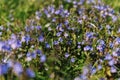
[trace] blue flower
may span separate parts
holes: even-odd
[[[88,39],[92,39],[94,36],[93,37],[94,33],[92,32],[88,32],[87,31],[86,36],[87,41]]]
[[[92,51],[94,49],[90,46],[85,46],[84,49],[84,51],[90,51],[88,50]]]
[[[6,62],[8,67],[11,68],[13,65],[13,60],[9,59],[10,60],[6,60],[8,61]]]
[[[120,43],[120,37],[117,37],[115,40],[115,45],[119,45]]]
[[[0,51],[4,50],[3,49],[2,47],[6,44],[2,41],[0,41]]]
[[[41,28],[41,26],[36,26],[35,28],[38,30],[42,29]]]
[[[26,35],[25,38],[26,43],[28,44],[28,42],[29,42],[31,38],[30,39],[30,35]]]
[[[57,37],[61,36],[62,32],[57,32],[56,36],[59,36]]]
[[[110,69],[111,73],[116,73],[117,71],[115,67],[113,65]]]
[[[61,37],[59,37],[58,41],[63,42],[63,38]]]
[[[33,78],[35,77],[35,75],[34,71],[29,68],[27,70],[26,68],[26,73],[28,77]]]
[[[65,55],[66,59],[67,58],[71,55],[70,54],[66,52]]]
[[[112,49],[114,45],[111,41],[109,44],[110,49],[111,47]]]
[[[84,72],[81,74],[86,75],[90,72],[89,71],[88,67],[84,66],[83,71]]]
[[[90,72],[91,72],[91,75],[95,74],[97,72],[96,68],[92,68]]]
[[[71,58],[71,62],[74,63],[75,62],[75,58]]]
[[[11,49],[10,45],[9,45],[5,44],[7,45],[2,46],[2,49],[5,51],[9,51],[7,52],[11,51]]]
[[[40,60],[41,62],[45,62],[46,60],[46,55],[41,55]]]
[[[100,39],[96,42],[99,43],[101,45],[105,45],[105,41],[101,39]]]
[[[112,58],[112,57],[109,53],[105,55],[105,60],[111,60]]]
[[[105,48],[105,46],[103,45],[98,45],[97,48],[100,52],[103,52]]]
[[[22,74],[23,70],[22,65],[18,62],[16,62],[13,67],[13,70],[16,75],[19,76]]]
[[[6,64],[0,64],[0,75],[6,74],[8,71],[8,65]]]
[[[42,51],[39,49],[37,49],[36,52],[39,56],[40,55],[42,54]]]
[[[38,39],[41,43],[42,41],[43,43],[44,39],[43,35],[40,35]]]
[[[30,29],[27,25],[25,28],[26,32],[29,32],[30,30]]]
[[[36,54],[37,53],[33,52],[31,53],[31,57],[35,59],[36,58]]]
[[[111,18],[112,16],[112,20],[113,22],[117,21],[118,17],[117,19],[117,16],[112,15]]]
[[[47,43],[45,43],[45,47],[48,48],[50,48],[50,45]]]
[[[35,12],[36,18],[37,19],[39,20],[42,15],[39,11],[37,11]]]
[[[59,43],[59,41],[54,41],[53,43],[54,45],[58,45]]]
[[[102,65],[99,64],[97,67],[99,71],[100,70],[102,69]]]
[[[87,80],[87,75],[82,75],[79,77],[83,80]]]
[[[111,60],[107,63],[111,66],[113,66],[115,64],[115,60],[113,59]]]

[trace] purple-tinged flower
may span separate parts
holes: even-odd
[[[117,71],[115,67],[113,65],[110,69],[111,73],[116,73]]]
[[[53,17],[52,22],[56,22],[56,18],[54,18]]]
[[[112,28],[111,27],[110,25],[106,25],[106,27],[108,30]]]
[[[87,80],[87,75],[83,75],[83,74],[79,77],[83,80]]]
[[[85,46],[84,49],[84,51],[93,51],[93,48],[90,46]]]
[[[66,52],[65,55],[66,59],[67,58],[71,55],[70,54]]]
[[[94,33],[92,32],[87,32],[86,35],[86,40],[94,38],[93,37]]]
[[[25,36],[22,36],[21,41],[21,42],[25,42]]]
[[[6,62],[9,68],[11,68],[13,65],[13,60],[9,59],[10,60],[6,60],[8,61]]]
[[[45,47],[48,48],[50,48],[50,45],[47,43],[45,43]]]
[[[120,37],[117,37],[115,40],[115,45],[119,45],[120,43]]]
[[[97,71],[97,69],[96,68],[92,68],[90,71],[91,75],[95,74]]]
[[[40,60],[41,62],[45,62],[46,60],[46,55],[41,55]]]
[[[39,49],[38,48],[35,52],[39,55],[42,55],[42,51]]]
[[[31,57],[35,59],[36,58],[36,54],[37,53],[33,52],[31,53]]]
[[[59,32],[55,35],[59,37],[60,35],[61,37],[62,32]]]
[[[80,44],[79,46],[78,44],[77,48],[81,48]]]
[[[71,58],[71,62],[74,63],[75,62],[75,58]]]
[[[42,15],[39,11],[37,11],[35,12],[36,18],[38,21]]]
[[[83,20],[78,20],[78,23],[82,24],[83,22]]]
[[[47,9],[44,9],[44,12],[45,14],[48,18],[51,17],[51,16]]]
[[[28,45],[28,41],[29,42],[31,38],[30,39],[30,35],[26,35],[25,37],[25,41]]]
[[[26,56],[26,61],[28,61],[28,62],[32,60],[32,57],[30,52],[28,52]]]
[[[27,68],[26,71],[27,76],[31,78],[34,78],[35,76],[35,75],[34,71],[29,68]]]
[[[8,40],[8,44],[10,45],[12,49],[15,49],[21,47],[21,41],[20,40],[16,40],[12,39],[14,40]]]
[[[8,65],[6,64],[0,64],[0,75],[6,74],[8,71]]]
[[[27,32],[31,31],[30,30],[30,29],[27,25],[25,28],[26,33]]]
[[[84,66],[86,67],[83,67],[83,73],[81,74],[86,75],[90,72],[89,71],[88,67]]]
[[[117,57],[118,55],[116,51],[113,51],[112,54],[114,57]]]
[[[0,50],[1,52],[3,48],[2,47],[6,44],[2,41],[0,41]]]
[[[63,38],[61,37],[59,37],[58,41],[63,42]]]
[[[62,27],[62,23],[59,23],[56,28],[56,30],[59,30],[60,27]]]
[[[44,39],[43,35],[40,35],[38,39],[41,43],[42,41],[43,43]]]
[[[103,52],[105,47],[104,45],[98,45],[97,48],[100,52]]]
[[[109,53],[105,55],[105,60],[111,60],[112,58],[112,57]]]
[[[112,49],[114,45],[111,41],[109,44],[110,49],[111,47]]]
[[[117,17],[117,16],[112,15],[111,18],[112,16],[112,21],[115,22],[116,22],[118,18]]]
[[[16,75],[19,76],[22,74],[23,70],[22,65],[18,62],[16,62],[13,67],[13,70]]]
[[[15,39],[17,38],[15,34],[12,34],[11,37],[11,39],[17,40]]]
[[[61,27],[59,27],[59,31],[63,32],[65,30]]]
[[[55,10],[54,6],[48,6],[48,9],[51,14],[52,14],[56,11]]]
[[[66,37],[68,37],[68,33],[65,32],[64,35]]]
[[[97,67],[98,70],[101,70],[102,69],[102,65],[100,63]]]
[[[64,24],[67,25],[69,24],[69,21],[67,20],[65,20]]]
[[[0,32],[0,37],[2,34],[2,32]]]
[[[115,60],[113,59],[111,60],[107,63],[111,66],[113,66],[115,64]]]
[[[59,41],[54,41],[53,43],[54,45],[58,45],[59,43]]]
[[[52,31],[52,28],[50,27],[48,27],[48,31]]]
[[[33,30],[35,29],[35,26],[31,25],[33,26],[30,26],[30,29]]]
[[[101,39],[96,42],[99,43],[101,45],[105,45],[105,41]]]
[[[77,7],[77,1],[73,1],[74,7]]]
[[[36,26],[35,28],[38,30],[42,29],[41,28],[41,26]]]
[[[61,11],[60,10],[56,10],[55,13],[56,15],[60,14]]]
[[[2,46],[3,51],[7,51],[7,52],[11,51],[11,49],[10,45],[6,45],[8,44]]]

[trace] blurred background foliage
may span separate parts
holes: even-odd
[[[0,0],[0,18],[1,16],[0,20],[0,24],[5,23],[6,23],[13,15],[15,19],[14,20],[14,21],[19,22],[21,22],[21,24],[24,24],[26,19],[27,19],[35,13],[35,11],[36,11],[43,8],[44,7],[53,3],[57,4],[56,5],[57,8],[57,5],[61,3],[61,0],[8,0],[10,1],[6,0]],[[114,10],[119,11],[120,11],[120,0],[113,0],[115,1],[109,0],[101,0],[104,2],[109,5],[113,7]]]

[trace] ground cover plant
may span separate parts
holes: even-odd
[[[120,1],[118,0],[112,1],[119,4],[112,8],[113,5],[108,5],[109,1],[101,0],[9,0],[11,1],[5,0],[1,0],[0,5],[0,80],[119,80],[120,78],[120,23],[119,5]]]

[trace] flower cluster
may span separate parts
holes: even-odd
[[[40,79],[47,79],[51,78],[51,80],[56,79],[54,80],[62,79],[87,80],[97,80],[95,79],[103,80],[110,79],[108,80],[115,79],[119,79],[120,51],[120,30],[118,22],[119,22],[119,17],[117,13],[109,6],[105,4],[100,0],[63,0],[61,1],[53,1],[53,3],[49,5],[45,6],[41,10],[36,10],[35,14],[31,15],[33,17],[27,19],[23,27],[19,27],[13,28],[13,23],[11,20],[9,23],[1,25],[0,28],[0,76],[13,75],[17,76],[19,78],[23,77],[30,78],[34,78],[35,80]]]

